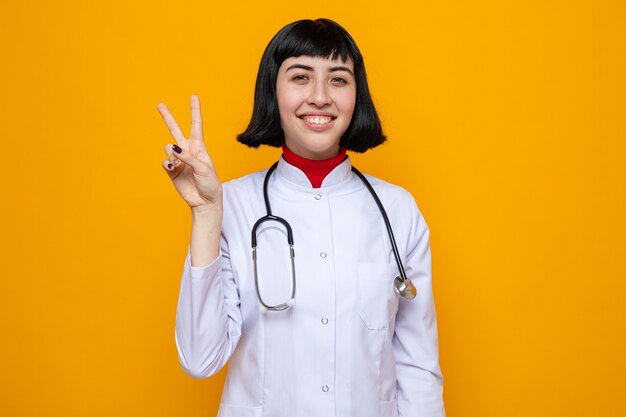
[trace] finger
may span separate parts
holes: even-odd
[[[174,145],[170,143],[165,145],[164,150],[171,162],[172,160],[173,162],[174,155],[173,146]]]
[[[203,137],[202,132],[202,119],[201,112],[200,103],[198,95],[192,95],[190,100],[191,114],[191,121],[190,138],[195,139],[199,139],[201,142]]]
[[[184,142],[185,138],[180,128],[171,113],[167,107],[164,103],[158,103],[157,108],[165,122],[171,134],[178,143],[180,144]]]
[[[196,157],[202,162],[206,164],[210,167],[214,169],[214,167],[213,162],[211,158],[208,154],[207,152],[199,152]]]
[[[175,167],[173,163],[168,159],[166,159],[162,161],[162,165],[165,170],[169,173],[173,173],[171,172],[174,171]]]
[[[211,169],[209,165],[201,161],[191,152],[180,147],[176,145],[172,145],[172,150],[174,151],[173,156],[179,159],[183,162],[188,165],[193,169],[194,173],[201,175],[207,175]]]
[[[180,164],[180,160],[175,156],[175,152],[173,150],[173,145],[171,144],[166,144],[164,150],[167,155],[169,160],[174,166],[178,166]]]

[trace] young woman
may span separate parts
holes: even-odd
[[[184,267],[176,319],[176,340],[180,361],[187,374],[200,378],[211,376],[230,363],[218,415],[225,417],[343,416],[373,417],[445,415],[442,397],[442,377],[438,362],[437,329],[431,285],[431,266],[428,228],[411,195],[401,188],[353,170],[345,150],[363,152],[380,144],[385,140],[368,88],[363,59],[351,36],[333,20],[297,21],[281,29],[267,46],[258,71],[252,120],[238,141],[254,148],[264,144],[283,148],[283,155],[274,167],[221,185],[203,142],[199,98],[191,97],[191,134],[187,140],[163,103],[157,106],[177,143],[165,147],[168,158],[162,164],[180,195],[192,209],[191,245]]]

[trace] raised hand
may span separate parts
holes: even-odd
[[[190,99],[191,113],[191,122],[190,137],[186,139],[174,118],[165,104],[160,103],[157,107],[176,143],[166,145],[164,149],[169,158],[163,161],[163,167],[168,174],[178,192],[193,211],[215,208],[218,206],[221,211],[221,185],[213,164],[204,144],[202,128],[202,120],[199,97],[193,94]]]

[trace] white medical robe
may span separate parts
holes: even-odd
[[[282,312],[261,311],[255,287],[251,247],[251,230],[255,221],[266,214],[263,196],[264,170],[223,184],[224,212],[220,258],[205,268],[191,267],[188,255],[184,268],[176,318],[176,341],[181,365],[188,374],[201,379],[215,374],[228,362],[228,371],[218,416],[225,417],[440,417],[445,415],[442,397],[442,377],[438,360],[437,326],[431,284],[431,261],[428,228],[411,195],[402,188],[368,176],[388,213],[406,272],[417,288],[417,297],[411,301],[400,298],[393,289],[393,281],[398,271],[383,219],[375,202],[360,179],[352,172],[348,157],[324,179],[321,189],[313,189],[304,173],[281,159],[269,182],[269,198],[273,213],[287,220],[293,229],[297,285],[295,306]],[[258,230],[258,272],[261,295],[267,304],[278,304],[289,300],[291,292],[291,266],[285,228],[277,222],[266,222]]]

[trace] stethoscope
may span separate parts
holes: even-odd
[[[296,281],[295,264],[295,257],[293,237],[293,233],[290,224],[284,219],[274,215],[272,213],[268,195],[268,187],[269,179],[271,175],[277,167],[278,162],[275,162],[265,175],[263,188],[264,200],[267,214],[256,221],[252,229],[252,255],[256,292],[261,305],[261,310],[278,311],[283,311],[295,304]],[[257,240],[257,228],[266,221],[273,221],[278,222],[284,225],[287,231],[287,240],[289,245],[292,274],[292,290],[290,299],[286,302],[275,305],[269,305],[265,303],[260,292],[257,267],[257,258],[256,254]],[[381,202],[373,188],[369,182],[362,173],[352,166],[352,171],[360,178],[367,188],[375,201],[379,209],[384,220],[393,251],[400,275],[394,279],[394,287],[396,292],[405,299],[411,300],[415,298],[417,291],[411,280],[407,278],[397,247],[391,226],[385,210]]]

